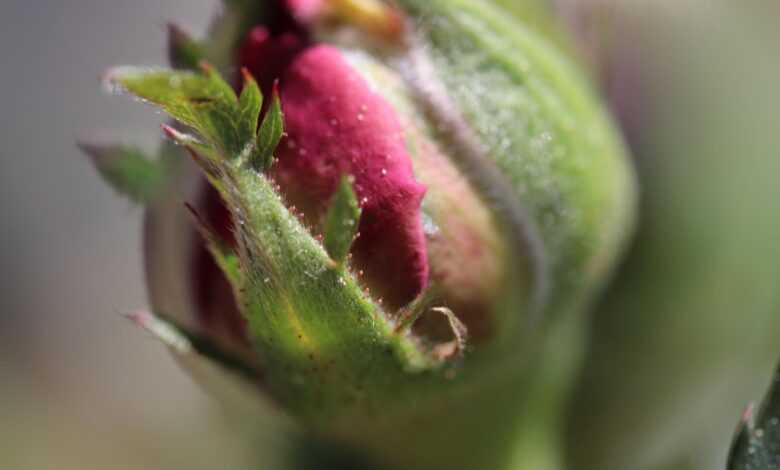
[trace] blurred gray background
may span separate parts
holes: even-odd
[[[165,64],[165,23],[174,19],[197,33],[204,30],[216,3],[208,0],[112,0],[3,1],[0,8],[0,223],[0,417],[0,469],[141,468],[239,468],[245,451],[236,432],[226,427],[219,412],[155,341],[137,330],[119,315],[146,305],[139,237],[142,211],[116,195],[100,179],[73,144],[79,136],[110,135],[152,146],[159,137],[159,115],[122,97],[108,97],[101,91],[100,77],[107,66],[119,64]]]
[[[679,0],[590,2],[572,0],[558,3],[580,38],[578,47],[588,56],[634,148],[643,188],[642,218],[637,239],[611,291],[594,314],[594,337],[581,388],[575,398],[571,438],[573,469],[721,469],[732,427],[744,403],[761,395],[780,351],[780,312],[777,289],[780,272],[780,226],[778,222],[780,117],[780,4],[776,1]],[[57,0],[39,1],[5,0],[0,7],[0,314],[0,469],[172,469],[252,468],[254,446],[173,362],[160,346],[119,316],[146,304],[141,265],[140,210],[112,193],[73,145],[80,136],[109,135],[151,146],[157,141],[159,116],[148,108],[101,92],[99,77],[108,66],[118,64],[164,64],[165,23],[173,19],[195,32],[203,31],[217,0]],[[510,9],[520,2],[502,0]]]

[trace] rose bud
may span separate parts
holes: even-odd
[[[116,67],[105,81],[163,109],[175,122],[163,127],[167,138],[183,147],[195,165],[188,165],[176,147],[166,144],[157,163],[128,148],[86,146],[102,173],[121,191],[148,205],[145,227],[147,274],[153,312],[132,317],[169,344],[191,366],[197,356],[259,389],[316,436],[357,448],[391,469],[551,468],[556,460],[563,405],[581,344],[585,309],[606,280],[630,229],[634,202],[633,177],[620,139],[582,74],[543,39],[488,4],[467,0],[397,0],[392,7],[376,0],[286,0],[255,5],[232,1],[213,27],[211,40],[197,41],[172,26],[169,45],[175,70]],[[226,82],[219,71],[240,70]]]

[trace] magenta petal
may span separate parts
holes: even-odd
[[[340,51],[333,47],[321,45],[311,47],[297,55],[282,76],[280,93],[288,138],[282,142],[277,152],[279,163],[274,173],[284,192],[321,215],[342,174],[354,175],[354,187],[363,209],[359,238],[353,249],[357,264],[365,270],[367,282],[395,305],[411,301],[426,286],[428,275],[427,253],[421,218],[420,205],[426,189],[415,180],[400,123],[395,111],[385,99],[371,89],[366,81],[348,64]]]
[[[286,32],[278,36],[272,36],[267,28],[259,26],[251,30],[239,52],[239,58],[240,64],[251,72],[260,85],[265,95],[269,95],[274,81],[279,78],[297,54],[306,47],[307,41],[300,36],[290,32]]]

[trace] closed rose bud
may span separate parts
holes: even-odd
[[[171,28],[171,53],[177,67],[201,66],[197,70],[113,69],[106,81],[162,108],[178,123],[163,127],[168,138],[184,147],[199,169],[181,163],[181,153],[167,144],[159,166],[123,148],[87,147],[103,172],[128,194],[143,194],[149,208],[146,223],[147,273],[155,316],[137,315],[135,319],[176,345],[180,355],[193,351],[260,385],[263,392],[314,434],[360,448],[379,463],[400,468],[554,468],[562,402],[578,356],[583,311],[606,279],[629,229],[634,201],[633,182],[620,139],[580,73],[541,39],[484,3],[467,0],[397,0],[392,7],[376,0],[269,1],[265,7],[232,5],[214,27],[214,42],[193,41],[179,28]],[[240,72],[228,84],[208,62]],[[139,167],[157,175],[154,179],[131,179]],[[188,212],[179,203],[190,200]]]

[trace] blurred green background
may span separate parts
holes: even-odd
[[[572,470],[722,470],[731,435],[743,405],[762,395],[780,352],[780,203],[780,2],[705,0],[559,0],[554,7],[575,34],[574,47],[598,79],[632,146],[642,188],[642,211],[637,236],[609,291],[592,314],[592,338],[580,385],[572,401],[568,459]],[[274,468],[259,464],[265,449],[284,445],[272,428],[250,433],[233,423],[174,363],[161,347],[121,318],[120,314],[146,305],[140,253],[140,211],[113,194],[74,147],[74,140],[85,135],[112,135],[153,146],[160,117],[147,108],[102,95],[98,78],[109,64],[164,64],[165,21],[174,19],[195,32],[204,30],[217,0],[82,0],[29,2],[9,0],[0,7],[0,259],[4,269],[0,290],[0,469],[157,469]],[[500,2],[526,16],[529,8],[518,0]]]

